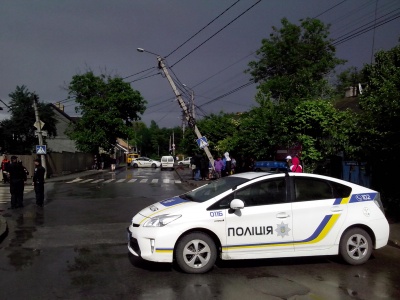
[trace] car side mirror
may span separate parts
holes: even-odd
[[[238,199],[233,199],[230,203],[230,208],[234,210],[239,210],[244,208],[244,202],[242,200]]]

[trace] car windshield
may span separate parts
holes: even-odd
[[[248,181],[249,179],[237,177],[224,177],[212,182],[197,189],[181,195],[178,197],[185,199],[196,202],[203,202],[208,200],[216,196],[237,186]]]

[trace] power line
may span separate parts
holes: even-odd
[[[194,34],[188,39],[174,50],[171,52],[166,56],[164,57],[166,58],[175,52],[192,39],[196,36],[207,27],[213,23],[215,21],[229,10],[239,2],[241,1],[239,0],[238,0],[226,9],[220,14],[206,25]]]
[[[218,100],[223,98],[242,89],[255,83],[254,80],[251,80],[251,81],[232,90],[211,100],[207,102],[200,105],[198,106],[201,107],[202,107],[212,103],[213,102],[218,101]]]
[[[243,12],[219,30],[208,38],[203,42],[188,53],[183,57],[174,63],[171,67],[171,68],[173,67],[184,59],[207,42],[222,31],[223,30],[234,22],[250,10],[259,3],[262,1],[260,0],[258,0],[258,1]]]
[[[312,19],[315,19],[329,11],[344,3],[345,2],[347,1],[345,0],[344,0],[339,3],[333,6],[319,14]]]
[[[341,44],[361,35],[367,32],[379,27],[392,21],[400,17],[400,13],[399,13],[387,18],[376,23],[375,25],[371,25],[365,28],[361,28],[363,27],[370,23],[370,22],[358,28],[351,31],[352,32],[356,30],[359,30],[349,35],[344,35],[335,40],[332,44],[334,46]]]
[[[157,67],[152,67],[147,69],[146,69],[133,74],[122,78],[122,79],[126,79],[133,76],[140,74],[145,72],[156,68]]]
[[[144,76],[135,80],[129,81],[129,83],[137,82],[138,81],[149,78],[154,76],[162,74],[159,72],[151,75],[145,76]]]

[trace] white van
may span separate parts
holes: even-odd
[[[174,168],[174,160],[173,156],[162,156],[161,161],[161,170],[163,170],[169,168],[173,170]]]

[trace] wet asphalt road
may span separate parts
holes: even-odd
[[[337,257],[253,260],[226,262],[218,262],[211,272],[201,275],[184,274],[171,264],[159,264],[146,262],[128,254],[126,243],[126,229],[134,213],[154,202],[181,193],[189,189],[180,179],[174,171],[161,171],[157,169],[121,169],[115,174],[107,172],[93,176],[91,181],[66,181],[46,184],[47,202],[45,209],[35,208],[32,193],[25,196],[26,208],[5,213],[10,227],[8,236],[0,245],[0,299],[247,299],[400,299],[400,250],[389,246],[374,252],[374,256],[367,264],[360,266],[348,266]]]

